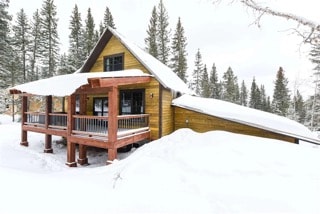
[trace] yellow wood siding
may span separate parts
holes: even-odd
[[[275,133],[257,128],[226,120],[212,116],[204,114],[177,107],[174,107],[174,116],[175,120],[174,125],[175,130],[182,128],[190,128],[198,132],[204,132],[212,130],[222,130],[237,133],[275,139],[282,140],[294,143],[295,139],[292,137],[287,136]]]
[[[173,107],[171,106],[172,100],[172,94],[170,90],[164,90],[166,89],[162,90],[162,136],[168,135],[168,134],[172,133],[174,129],[173,118],[174,118],[173,111]]]
[[[132,85],[119,88],[119,90],[130,89],[145,89],[145,113],[150,115],[149,120],[149,124],[151,131],[151,139],[159,139],[159,90],[160,84],[157,80],[153,78],[151,82],[147,84]],[[111,38],[101,53],[91,69],[90,72],[99,72],[103,71],[103,63],[104,57],[111,55],[120,54],[124,54],[124,70],[131,69],[139,69],[144,72],[150,74],[146,68],[126,49],[116,37],[112,36]],[[93,113],[93,97],[108,96],[107,95],[100,95],[88,96],[87,114],[92,115]]]
[[[90,72],[100,72],[104,70],[103,61],[105,56],[113,55],[118,54],[124,54],[124,70],[131,69],[139,69],[146,73],[148,73],[147,69],[126,49],[116,37],[112,36],[102,52],[101,53],[91,69]]]

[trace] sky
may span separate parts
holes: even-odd
[[[256,80],[256,84],[264,84],[268,95],[272,97],[275,77],[280,65],[285,70],[285,74],[289,81],[289,88],[292,95],[296,87],[305,96],[312,94],[314,90],[312,80],[313,66],[309,61],[307,54],[308,45],[301,45],[301,39],[292,33],[291,29],[297,27],[296,23],[270,16],[264,16],[261,21],[261,28],[253,24],[255,17],[252,11],[237,3],[231,3],[226,0],[225,3],[213,4],[211,0],[177,0],[173,1],[163,0],[169,16],[171,35],[173,34],[179,17],[180,17],[187,37],[188,67],[188,72],[190,76],[194,68],[195,54],[199,48],[202,55],[203,62],[210,72],[213,62],[217,68],[220,80],[230,65],[238,79],[239,84],[244,80],[249,90],[254,76]],[[70,16],[76,3],[84,21],[90,6],[97,27],[103,18],[106,5],[111,10],[117,30],[126,37],[141,47],[145,47],[144,40],[147,36],[146,32],[153,7],[158,5],[159,0],[94,0],[90,1],[82,0],[55,0],[59,19],[58,31],[62,45],[60,50],[65,52],[68,48],[68,39]],[[287,0],[271,0],[269,5],[278,9],[300,15],[313,20],[320,20],[320,15],[310,0],[303,1],[303,5],[299,2]],[[9,12],[14,15],[23,7],[30,18],[35,10],[41,8],[43,0],[33,0],[32,4],[23,0],[10,0]]]

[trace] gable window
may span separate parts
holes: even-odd
[[[116,71],[123,70],[124,59],[123,61],[124,55],[122,54],[118,54],[116,55],[106,56],[104,59],[104,71]]]

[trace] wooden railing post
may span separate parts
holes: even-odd
[[[67,131],[67,160],[66,165],[68,165],[70,167],[76,167],[77,165],[76,160],[75,162],[76,156],[76,147],[75,143],[71,142],[70,139],[74,125],[74,121],[72,116],[75,114],[76,99],[74,94],[73,94],[68,97],[68,108]]]
[[[85,145],[81,145],[80,143],[79,148],[79,157],[77,161],[80,165],[86,165],[88,164],[87,151],[87,146]],[[87,96],[85,94],[81,94],[80,97],[80,115],[86,115],[87,100]],[[81,131],[85,131],[86,129],[86,124],[82,122],[78,125],[80,125],[80,129]]]
[[[49,129],[49,126],[51,122],[50,119],[50,113],[52,113],[52,96],[50,95],[51,96],[46,96],[46,103],[45,120],[45,128],[46,130]],[[52,144],[52,135],[46,134],[45,135],[45,146],[44,153],[53,153]]]
[[[117,150],[115,146],[117,140],[118,122],[117,115],[118,117],[118,88],[114,85],[111,90],[108,93],[108,142],[112,145],[111,148],[108,148],[108,162],[112,161],[117,158]]]
[[[27,113],[27,107],[28,97],[26,96],[22,96],[21,119],[21,140],[20,145],[27,146],[28,146],[28,140],[27,131],[23,130],[23,127],[27,121],[27,116],[26,111]]]

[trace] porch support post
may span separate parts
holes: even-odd
[[[21,110],[22,108],[21,115],[21,140],[20,145],[24,146],[28,146],[28,138],[27,131],[23,130],[23,127],[24,125],[27,121],[27,113],[26,115],[27,109],[28,97],[26,96],[22,96],[22,105]]]
[[[45,121],[45,127],[47,131],[49,128],[50,123],[51,123],[50,119],[50,115],[48,114],[52,113],[52,96],[50,95],[51,96],[46,96],[46,104]],[[45,135],[45,146],[44,153],[53,153],[52,144],[52,135],[46,134]]]
[[[80,143],[79,148],[79,157],[77,161],[80,165],[88,165],[87,150],[87,146],[85,145],[81,145]],[[87,95],[85,94],[81,94],[80,97],[80,115],[86,115],[87,99]],[[86,128],[85,125],[87,124],[80,124],[82,130],[83,128],[84,132]]]
[[[117,158],[117,150],[116,146],[118,126],[118,117],[117,119],[118,113],[118,88],[114,85],[111,90],[108,93],[108,142],[109,142],[111,146],[108,150],[108,159],[107,164]]]
[[[70,167],[75,167],[77,166],[76,159],[76,144],[70,141],[71,134],[75,124],[74,125],[74,121],[72,117],[75,113],[76,100],[74,94],[73,94],[68,97],[68,107],[67,130],[67,160],[66,165],[68,165]]]

